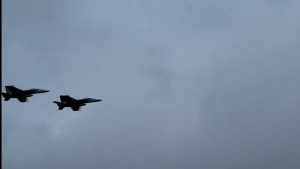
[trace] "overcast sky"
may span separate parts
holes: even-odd
[[[5,85],[14,85],[22,89],[35,88],[47,89],[51,92],[32,96],[27,103],[20,103],[16,100],[2,103],[2,157],[4,169],[248,169],[300,169],[300,163],[300,21],[300,0],[254,0],[248,1],[230,0],[60,0],[3,0],[2,79],[2,92]],[[76,98],[91,97],[105,100],[82,107],[82,111],[74,112],[66,107],[62,112],[51,102],[65,94]]]

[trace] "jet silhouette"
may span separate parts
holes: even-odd
[[[87,103],[98,102],[102,101],[101,99],[97,99],[89,98],[78,99],[78,100],[71,97],[67,95],[61,95],[60,98],[61,102],[55,101],[52,102],[55,103],[58,105],[58,109],[61,110],[65,107],[69,107],[74,111],[79,111],[81,106],[87,105],[85,104]]]
[[[16,98],[21,102],[27,102],[27,97],[30,97],[34,95],[32,94],[35,94],[49,92],[49,90],[37,89],[33,88],[35,89],[23,90],[19,89],[14,86],[5,86],[6,92],[7,93],[1,92],[1,93],[4,98],[4,101],[7,101],[11,99],[12,98]]]

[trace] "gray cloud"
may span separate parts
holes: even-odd
[[[145,169],[164,168],[212,169],[219,168],[231,169],[236,168],[299,168],[300,146],[299,121],[300,79],[298,75],[300,67],[299,48],[299,1],[254,1],[248,2],[234,1],[198,1],[194,0],[182,1],[138,1],[134,0],[96,1],[60,1],[11,0],[3,2],[3,84],[14,84],[23,88],[37,87],[51,90],[50,93],[33,96],[27,104],[20,104],[16,101],[3,103],[3,169],[32,168],[70,168],[74,169],[105,168],[141,168]],[[51,101],[56,100],[60,94],[69,94],[77,98],[84,97],[102,98],[103,102],[86,106],[79,114],[69,110],[59,111]]]

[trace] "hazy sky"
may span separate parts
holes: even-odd
[[[300,169],[300,24],[300,0],[253,0],[249,1],[231,0],[111,0],[3,0],[2,79],[2,92],[5,85],[15,85],[23,89],[32,88],[49,89],[50,93],[40,94],[30,98],[28,103],[21,104],[16,100],[2,103],[2,149],[3,169],[178,169]],[[82,111],[75,112],[67,108],[61,111],[51,102],[58,99],[61,94],[67,94],[76,98],[91,97],[105,100],[82,107]]]

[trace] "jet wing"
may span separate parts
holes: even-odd
[[[71,106],[71,109],[74,111],[79,111],[80,107],[81,106],[74,105],[76,106]]]
[[[17,97],[17,99],[21,102],[27,102],[27,97]]]
[[[61,102],[71,102],[77,100],[67,95],[61,95],[60,98]]]

